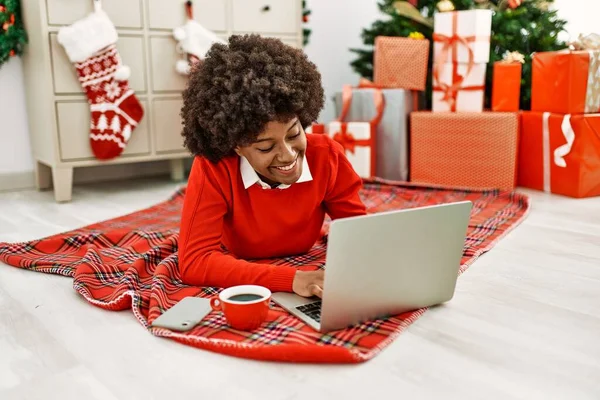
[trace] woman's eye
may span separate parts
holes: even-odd
[[[271,147],[267,149],[260,149],[259,147],[258,151],[265,153],[271,152],[270,151],[274,148],[272,147]]]
[[[289,137],[289,140],[293,140],[299,137],[300,136],[300,132],[299,132],[295,134],[294,135]]]

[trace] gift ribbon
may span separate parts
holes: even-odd
[[[596,49],[587,50],[589,57],[588,77],[585,106],[585,113],[595,113],[600,112],[600,76],[598,75],[600,72],[600,50]]]
[[[542,143],[543,149],[543,190],[546,192],[551,192],[551,183],[550,176],[551,172],[549,155],[550,153],[550,137],[549,122],[550,112],[544,112],[543,115],[543,145]]]
[[[565,139],[566,139],[567,143],[557,148],[554,152],[554,161],[555,165],[563,168],[567,167],[564,157],[570,153],[575,139],[575,133],[573,129],[570,121],[571,115],[565,115],[562,122],[561,127],[562,132]]]
[[[369,122],[372,127],[378,125],[382,118],[385,105],[383,94],[380,88],[374,86],[374,99],[376,111],[375,117]],[[348,85],[344,85],[342,89],[342,110],[339,116],[336,121],[343,122],[347,115],[349,111],[352,99],[352,86]]]
[[[434,81],[438,84],[432,89],[435,91],[440,91],[444,92],[443,101],[448,103],[452,112],[456,111],[456,101],[459,90],[467,90],[471,91],[484,90],[484,85],[476,86],[462,87],[463,83],[466,78],[471,72],[474,65],[474,55],[470,43],[474,42],[479,38],[476,36],[461,36],[457,34],[458,20],[458,12],[452,12],[452,36],[435,33],[433,35],[434,42],[439,42],[443,44],[440,54],[439,60],[436,60],[436,66],[433,71]],[[459,43],[466,47],[468,54],[467,70],[464,76],[458,74],[458,63],[454,61],[452,63],[452,85],[440,82],[442,70],[447,62],[450,51],[452,51],[452,60],[457,58]]]
[[[341,123],[340,132],[334,133],[333,140],[334,140],[342,145],[345,150],[353,154],[355,153],[355,146],[372,146],[372,140],[368,139],[356,140],[352,134],[348,132],[348,123]]]
[[[349,111],[352,99],[352,85],[344,85],[342,89],[342,110],[337,120],[341,125],[341,132],[334,134],[333,139],[339,142],[346,149],[354,153],[355,146],[370,146],[371,150],[371,166],[370,164],[371,173],[374,174],[376,169],[376,128],[382,119],[385,106],[385,102],[383,94],[380,88],[375,87],[373,92],[376,114],[373,119],[369,122],[371,139],[360,140],[356,140],[352,135],[347,132],[347,127],[344,121]]]
[[[390,88],[375,84],[375,83],[365,78],[359,78],[358,88],[363,89],[363,88],[390,89]],[[414,90],[411,90],[412,100],[412,111],[419,111],[420,106],[419,102],[419,98],[418,91]],[[402,90],[407,90],[406,88]]]
[[[575,133],[572,127],[571,120],[571,115],[564,115],[561,127],[561,131],[567,143],[555,149],[553,160],[555,165],[559,167],[566,168],[567,164],[564,157],[570,153],[575,139]],[[543,190],[546,192],[551,192],[551,187],[550,142],[550,135],[549,120],[551,113],[545,111],[543,115]]]
[[[368,79],[361,77],[359,80],[359,82],[357,87],[362,89],[365,88],[384,89],[386,88],[384,86],[375,84],[375,83]]]

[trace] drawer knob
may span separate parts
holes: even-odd
[[[271,9],[270,5],[266,5],[262,7],[262,11],[265,12],[271,11],[269,10]]]

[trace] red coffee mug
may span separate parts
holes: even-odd
[[[270,307],[271,291],[265,287],[254,285],[241,285],[228,288],[222,291],[219,295],[212,297],[210,303],[213,310],[218,311],[222,311],[229,325],[233,328],[238,330],[249,331],[256,329],[265,321]]]

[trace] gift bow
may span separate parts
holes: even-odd
[[[387,87],[381,86],[383,85],[378,85],[371,81],[371,80],[361,77],[359,80],[359,82],[357,87],[362,89],[365,88],[385,89]]]
[[[433,35],[434,42],[439,42],[443,44],[440,54],[439,60],[435,60],[437,65],[434,69],[434,82],[438,84],[433,88],[444,93],[442,101],[449,103],[451,111],[456,111],[456,101],[459,90],[484,90],[483,86],[462,87],[465,78],[471,73],[474,63],[474,56],[473,51],[469,44],[477,40],[477,36],[461,36],[456,33],[457,29],[458,13],[454,12],[452,16],[452,30],[453,34],[451,36],[435,33]],[[460,75],[456,72],[457,66],[457,62],[453,62],[452,85],[440,82],[440,78],[442,70],[447,61],[451,48],[455,57],[459,43],[466,47],[468,54],[467,70],[464,76]]]
[[[353,154],[355,153],[355,146],[372,146],[372,139],[363,139],[359,140],[355,139],[353,135],[347,131],[347,123],[341,123],[340,132],[334,133],[333,140],[341,144],[344,149],[349,152]]]
[[[571,42],[569,47],[574,50],[600,50],[600,35],[594,33],[584,36],[581,34],[579,35],[577,40]]]
[[[566,142],[565,144],[555,149],[553,153],[553,160],[555,165],[559,167],[566,168],[567,164],[564,157],[570,153],[575,139],[575,133],[572,127],[570,114],[564,116],[561,126],[561,130]],[[545,192],[551,192],[551,184],[550,145],[550,136],[549,119],[551,114],[548,112],[544,112],[543,117],[543,183]]]
[[[519,63],[523,64],[525,63],[525,59],[524,55],[517,51],[513,51],[513,52],[506,51],[503,55],[503,57],[502,61],[508,63]]]

